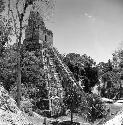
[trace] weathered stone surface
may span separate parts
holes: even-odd
[[[45,44],[42,42],[47,42],[45,43],[49,46],[52,46],[53,44],[53,35],[52,31],[48,30],[45,26],[45,24],[42,18],[38,12],[35,12],[31,11],[30,14],[28,22],[28,25],[25,31],[25,37],[24,44],[27,50],[31,51],[35,50],[34,51],[37,49],[41,49],[40,48],[39,42],[43,44]]]
[[[0,125],[32,125],[27,119],[25,115],[17,106],[15,100],[11,98],[6,90],[0,85]]]
[[[118,115],[116,115],[108,121],[102,125],[123,125],[123,108],[121,111],[116,114]]]

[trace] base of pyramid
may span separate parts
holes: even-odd
[[[60,98],[52,98],[54,99],[50,98],[52,99],[45,99],[42,101],[47,101],[47,104],[49,107],[48,111],[47,109],[42,110],[43,115],[47,117],[52,117],[59,116],[62,112],[62,102]]]

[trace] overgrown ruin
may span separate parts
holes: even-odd
[[[26,50],[30,52],[38,50],[40,50],[41,54],[40,55],[43,60],[43,67],[45,71],[46,88],[47,90],[47,98],[44,98],[42,102],[45,108],[44,109],[45,111],[49,111],[51,114],[51,116],[53,116],[61,112],[61,107],[63,96],[63,90],[59,76],[57,72],[56,73],[56,68],[54,62],[54,57],[53,53],[51,53],[50,49],[53,45],[53,35],[52,31],[51,31],[46,28],[42,18],[40,17],[39,13],[32,11],[31,11],[28,22],[28,24],[27,28],[25,32],[25,36],[24,45]]]

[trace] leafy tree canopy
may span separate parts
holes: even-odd
[[[91,87],[95,86],[95,85],[98,81],[98,72],[96,67],[95,66],[96,63],[94,61],[90,56],[88,56],[85,54],[81,56],[80,54],[71,53],[67,54],[64,58],[64,61],[69,68],[71,72],[72,72],[74,76],[77,81],[81,80],[83,82],[84,86],[84,91],[87,92],[91,92]]]

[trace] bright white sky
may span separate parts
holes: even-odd
[[[48,28],[52,30],[54,34],[54,46],[57,47],[60,53],[68,53],[73,52],[81,54],[87,54],[87,55],[92,57],[96,62],[104,61],[106,62],[110,57],[111,59],[113,51],[117,48],[120,42],[123,41],[123,0],[56,0],[56,6],[54,15],[53,22],[48,23]]]

